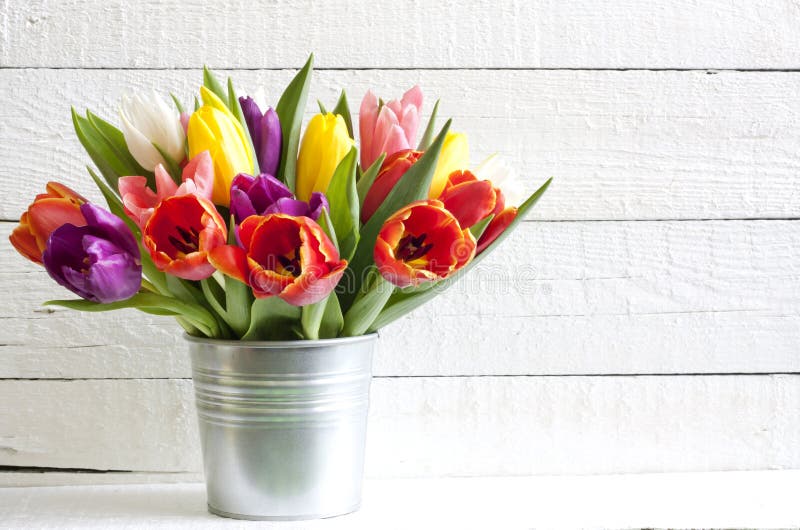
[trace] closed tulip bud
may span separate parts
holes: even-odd
[[[361,218],[362,222],[366,223],[384,201],[386,197],[405,173],[423,154],[421,151],[409,150],[404,150],[395,153],[387,158],[382,165],[380,170],[366,196],[361,211]]]
[[[239,173],[253,174],[254,162],[244,128],[219,98],[205,87],[201,87],[201,95],[204,105],[194,112],[189,119],[187,137],[188,135],[189,157],[193,158],[203,151],[208,151],[213,161],[215,179],[212,197],[214,204],[228,206],[230,201],[230,186],[233,179]]]
[[[469,165],[469,152],[467,138],[463,133],[455,133],[449,132],[446,136],[440,153],[432,181],[429,194],[430,199],[439,197],[444,189],[450,174],[454,171],[459,170],[468,169]]]
[[[377,97],[369,90],[362,101],[359,113],[359,123],[361,147],[361,166],[366,169],[384,152],[388,157],[401,150],[413,149],[416,145],[416,139],[419,120],[419,116],[423,98],[421,89],[416,85],[405,93],[401,100],[393,100],[381,105]]]
[[[308,124],[301,143],[297,162],[296,195],[299,200],[306,201],[310,199],[313,192],[326,192],[329,183],[337,166],[354,145],[354,141],[349,135],[346,124],[342,116],[328,113],[315,115]]]
[[[146,170],[153,171],[158,164],[166,164],[164,158],[155,146],[156,145],[171,158],[176,162],[181,162],[184,158],[185,133],[181,123],[180,114],[153,92],[151,95],[139,94],[129,97],[123,97],[120,109],[121,127],[128,149],[136,161]]]

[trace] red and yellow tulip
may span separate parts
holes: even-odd
[[[498,214],[502,209],[504,204],[502,192],[498,189],[494,188],[491,182],[486,180],[479,180],[471,172],[458,170],[450,174],[444,189],[438,199],[444,203],[445,208],[453,214],[463,228],[469,228],[492,213]]]
[[[505,231],[517,215],[517,208],[512,206],[504,209],[491,220],[479,239],[477,245],[476,253],[480,254]]]
[[[86,225],[86,221],[80,210],[80,206],[87,200],[65,185],[55,182],[48,182],[46,186],[46,193],[37,195],[33,202],[21,216],[19,225],[15,228],[9,238],[10,242],[20,254],[37,264],[42,264],[42,253],[46,248],[49,236],[55,230],[65,224],[80,226]]]
[[[332,291],[341,278],[347,265],[347,261],[340,259],[337,249],[317,223],[307,217],[281,214],[271,214],[265,216],[251,215],[239,226],[239,236],[242,246],[227,245],[213,249],[209,256],[210,262],[220,271],[250,286],[256,298],[279,297],[294,306],[303,306],[321,301]]]
[[[414,202],[399,210],[388,219],[379,232],[374,250],[374,261],[383,277],[390,282],[400,287],[414,286],[424,282],[441,280],[448,277],[469,262],[475,256],[476,242],[469,230],[461,227],[457,219],[447,210],[442,202],[430,199]]]
[[[382,165],[380,170],[368,192],[364,200],[361,212],[361,218],[362,222],[366,223],[384,201],[386,197],[409,168],[420,159],[423,153],[422,151],[410,150],[401,150],[386,158]]]
[[[212,275],[215,269],[208,261],[208,252],[226,243],[227,229],[224,221],[211,202],[192,194],[164,198],[156,207],[145,225],[143,233],[143,243],[158,269],[181,278],[191,280],[199,280],[207,278]]]

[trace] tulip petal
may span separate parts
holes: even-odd
[[[249,285],[248,279],[249,271],[246,253],[243,248],[233,245],[223,245],[212,249],[208,253],[208,260],[216,269],[229,276]]]

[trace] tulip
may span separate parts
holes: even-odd
[[[398,151],[415,148],[421,107],[423,98],[421,90],[418,86],[414,86],[404,94],[401,100],[393,100],[381,105],[377,97],[370,91],[366,93],[360,107],[359,118],[359,123],[361,150],[361,168],[367,168],[384,152],[388,157]]]
[[[431,184],[429,195],[430,198],[435,198],[440,196],[447,182],[448,177],[453,171],[467,169],[469,166],[469,154],[467,138],[463,133],[454,133],[448,132],[443,143]]]
[[[507,202],[513,205],[519,205],[526,198],[524,187],[511,167],[504,163],[496,153],[486,158],[483,162],[473,169],[473,173],[481,180],[489,180],[496,188],[501,190]]]
[[[276,177],[280,162],[282,145],[282,133],[279,118],[275,110],[268,108],[266,112],[262,113],[256,102],[251,97],[240,97],[239,100],[255,151],[259,167],[261,172]]]
[[[379,232],[374,249],[374,260],[379,271],[386,280],[400,287],[415,286],[425,282],[441,280],[448,277],[469,262],[475,255],[476,242],[469,230],[461,227],[456,219],[444,206],[441,201],[429,199],[412,203],[399,210],[388,219]]]
[[[146,178],[141,176],[123,176],[118,181],[118,186],[126,214],[141,228],[145,227],[147,221],[152,215],[155,207],[165,198],[178,195],[194,194],[207,200],[211,200],[214,183],[214,176],[213,163],[208,151],[203,151],[194,157],[184,168],[182,172],[182,183],[179,187],[161,164],[156,166],[155,173],[156,191],[151,190],[147,185]]]
[[[156,145],[170,157],[174,162],[181,162],[184,158],[185,134],[181,122],[179,113],[154,92],[150,96],[139,94],[132,97],[123,97],[120,108],[121,128],[127,146],[134,159],[146,170],[153,171],[158,164],[166,164],[165,159],[157,149]]]
[[[46,248],[48,239],[54,230],[67,223],[77,226],[85,226],[86,222],[80,210],[80,206],[86,202],[84,198],[65,185],[55,182],[47,182],[46,193],[37,195],[33,202],[21,216],[19,224],[13,231],[9,238],[10,242],[20,254],[37,264],[42,264],[42,253]]]
[[[228,207],[230,186],[235,175],[239,173],[253,173],[254,162],[245,131],[239,122],[216,95],[204,87],[201,87],[201,95],[204,105],[192,114],[189,120],[187,133],[190,159],[203,151],[208,151],[213,161],[215,180],[212,198],[214,203]]]
[[[77,226],[70,223],[65,224],[53,231],[42,257],[45,268],[55,281],[83,298],[95,302],[108,303],[129,298],[140,290],[142,276],[141,255],[133,233],[122,220],[104,209],[85,202],[79,207],[85,221],[84,226]]]
[[[492,219],[480,237],[477,244],[477,254],[481,253],[505,231],[517,215],[517,208],[512,206],[506,208]]]
[[[143,243],[158,269],[181,278],[191,280],[202,280],[212,275],[215,269],[208,261],[208,251],[226,243],[227,231],[224,221],[211,202],[196,195],[189,194],[165,198],[156,206],[143,231]]]
[[[329,208],[327,198],[322,193],[314,192],[308,202],[296,200],[287,186],[271,175],[262,174],[257,177],[239,173],[234,179],[231,188],[231,198],[230,209],[238,225],[251,215],[264,215],[274,213],[282,213],[295,216],[306,216],[316,221],[321,214],[322,208]]]
[[[423,154],[421,151],[407,150],[397,152],[386,158],[372,185],[368,191],[363,204],[361,212],[361,220],[365,223],[381,205],[389,193],[394,187],[403,175]]]
[[[335,288],[346,268],[348,261],[340,259],[337,249],[317,223],[307,217],[297,217],[281,214],[271,214],[264,216],[250,216],[241,224],[239,233],[242,246],[228,245],[213,249],[209,256],[211,263],[222,272],[250,286],[256,298],[279,297],[294,306],[303,306],[321,301]]]
[[[296,194],[298,199],[308,201],[314,191],[325,193],[332,176],[337,166],[354,145],[354,141],[349,135],[346,124],[342,116],[328,113],[315,115],[308,124],[301,143],[297,163]]]
[[[484,180],[478,180],[470,171],[455,171],[449,176],[444,190],[438,198],[447,210],[451,212],[463,228],[468,228],[489,215],[495,212],[498,202],[503,203],[502,195],[495,190],[491,182]],[[500,210],[502,210],[502,204],[500,204]]]

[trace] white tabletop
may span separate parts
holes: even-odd
[[[589,527],[794,527],[800,525],[800,475],[799,471],[733,472],[588,476],[366,480],[363,506],[359,512],[347,516],[312,522],[276,523],[256,523],[219,518],[206,512],[203,484],[169,484],[0,488],[0,528],[214,528],[218,527],[267,528],[476,528]]]

